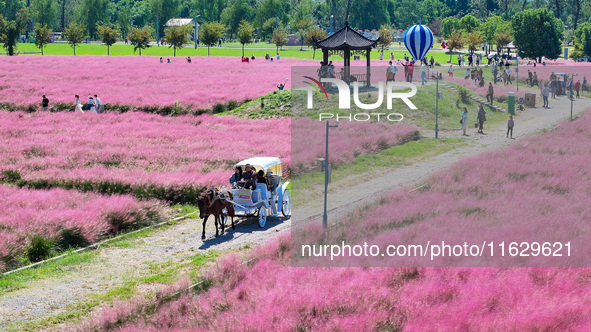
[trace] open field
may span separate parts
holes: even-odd
[[[230,256],[218,261],[218,265],[204,276],[208,288],[167,303],[139,299],[116,306],[75,327],[76,330],[117,327],[124,331],[151,331],[175,329],[210,329],[228,324],[236,330],[313,329],[397,330],[454,329],[460,324],[468,329],[531,330],[586,330],[591,324],[587,309],[591,284],[589,268],[363,268],[322,268],[290,266],[290,247],[294,238],[286,235],[253,250],[249,258],[250,263],[243,265],[238,257]],[[493,199],[490,203],[477,196],[471,200],[497,206],[489,208],[473,205],[485,210],[462,214],[464,218],[476,222],[495,219],[510,214],[522,217],[524,205],[515,197],[515,205],[507,201],[495,205],[494,198],[496,187],[492,178],[501,179],[501,186],[518,186],[539,198],[545,194],[553,197],[541,200],[557,208],[552,213],[566,212],[560,206],[564,196],[572,199],[569,206],[578,205],[586,210],[589,181],[575,181],[577,175],[588,177],[589,167],[583,165],[573,168],[575,176],[561,192],[543,189],[545,181],[572,175],[562,172],[564,164],[534,162],[535,158],[554,159],[564,155],[569,165],[583,159],[578,154],[590,140],[588,128],[591,116],[588,114],[572,123],[564,124],[554,131],[526,139],[510,148],[463,161],[428,181],[426,191],[415,192],[410,198],[403,197],[406,191],[392,192],[379,205],[397,204],[402,213],[415,209],[421,212],[421,206],[437,206],[436,214],[444,214],[451,201],[437,201],[437,195],[443,197],[455,193],[465,198],[472,195],[464,193],[471,187],[461,185],[453,175],[457,173],[470,181],[479,177],[479,168],[473,163],[483,163],[488,176],[478,179],[483,194]],[[506,160],[518,172],[533,162],[539,167],[546,166],[552,174],[532,170],[514,184],[501,167]],[[382,209],[360,217],[368,222],[375,217],[389,220]],[[153,303],[160,308],[154,315],[145,315],[144,309]],[[339,223],[327,231],[337,237],[341,235]],[[309,232],[321,237],[324,233],[319,226]],[[412,224],[398,226],[399,233],[416,225]],[[375,230],[379,223],[372,223],[364,231]],[[404,204],[405,200],[415,200],[417,205]],[[352,218],[345,222],[358,224],[359,219]],[[418,219],[415,224],[432,225]],[[453,197],[453,201],[462,204],[463,200]],[[573,194],[580,190],[586,192],[579,196]],[[552,146],[556,140],[564,144]],[[527,211],[536,212],[535,206]],[[504,219],[513,223],[515,219]]]

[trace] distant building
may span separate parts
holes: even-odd
[[[171,18],[173,19],[169,19],[165,24],[166,27],[175,26],[183,26],[187,25],[194,26],[194,19],[188,18]],[[199,24],[196,25],[199,26]]]

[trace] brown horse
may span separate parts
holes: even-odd
[[[232,218],[232,229],[235,229],[234,220],[235,213],[233,205],[228,200],[233,198],[232,193],[224,189],[210,188],[199,195],[197,199],[197,203],[200,213],[200,218],[203,219],[203,224],[202,239],[205,239],[205,228],[207,220],[211,214],[215,219],[216,234],[215,237],[219,237],[218,222],[222,228],[221,233],[224,234],[225,228],[225,224],[223,221],[223,212],[224,208],[228,211],[228,215]]]

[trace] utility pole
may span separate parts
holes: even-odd
[[[324,199],[323,228],[327,228],[327,193],[328,185],[330,178],[331,168],[328,162],[328,154],[329,132],[329,128],[334,128],[338,127],[338,121],[336,121],[335,125],[330,125],[329,120],[326,120],[326,134],[325,155],[325,159],[323,162],[323,169],[325,173],[325,182]]]

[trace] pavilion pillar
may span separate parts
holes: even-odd
[[[370,54],[371,50],[368,48],[366,51],[366,57],[367,61],[366,74],[367,78],[366,85],[367,87],[371,86],[371,80],[370,61]]]
[[[345,48],[343,51],[344,60],[344,64],[346,80],[347,83],[350,84],[350,50],[349,48]]]
[[[328,49],[323,49],[323,61],[325,65],[327,65],[329,60]]]

